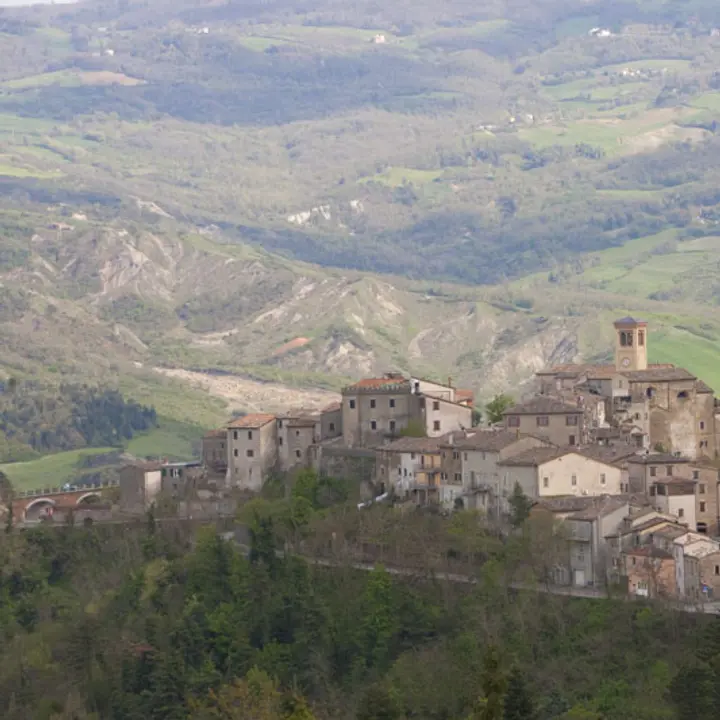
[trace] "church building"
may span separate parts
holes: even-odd
[[[614,428],[625,431],[630,435],[633,431],[647,436],[647,448],[680,455],[692,459],[715,460],[720,453],[720,403],[709,386],[686,369],[669,364],[648,364],[649,331],[647,322],[628,317],[615,321],[615,365],[567,364],[552,367],[537,373],[542,394],[584,402],[583,398],[595,397],[604,399],[604,420],[595,430]]]

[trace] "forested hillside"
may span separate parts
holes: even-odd
[[[444,551],[446,541],[455,558],[471,558],[481,583],[476,586],[446,583],[423,573],[414,578],[396,578],[380,566],[370,573],[344,568],[318,568],[299,558],[276,556],[276,531],[266,521],[255,525],[248,559],[208,528],[193,541],[187,528],[158,524],[151,517],[137,528],[44,528],[3,535],[0,542],[3,645],[0,651],[0,711],[6,720],[207,720],[348,719],[377,720],[552,720],[681,720],[713,717],[720,680],[717,671],[719,641],[717,620],[700,615],[675,614],[662,606],[611,600],[581,600],[507,590],[510,580],[537,555],[530,535],[513,537],[504,547],[478,529],[477,520],[460,512],[449,527],[433,516],[402,521],[403,530],[424,532],[426,550]],[[335,516],[334,527],[342,535],[342,516]],[[374,541],[391,540],[386,529]],[[375,517],[375,530],[383,525],[382,517]]]
[[[61,385],[57,388],[12,380],[0,385],[0,463],[26,460],[44,453],[88,447],[119,446],[131,439],[135,433],[152,429],[157,422],[155,410],[124,399],[118,391],[100,390],[84,386]]]

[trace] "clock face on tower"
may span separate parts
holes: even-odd
[[[621,363],[623,367],[628,367],[630,364],[630,359],[626,357],[622,359]]]

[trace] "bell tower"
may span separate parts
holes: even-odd
[[[616,332],[615,351],[615,362],[616,370],[623,371],[646,370],[648,366],[647,359],[647,322],[638,320],[631,317],[626,317],[614,322],[614,327]]]

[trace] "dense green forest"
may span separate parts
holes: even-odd
[[[156,410],[124,399],[118,391],[66,384],[52,388],[31,383],[10,380],[0,385],[0,463],[26,460],[48,452],[88,447],[118,446],[131,439],[135,433],[149,430],[157,425]]]
[[[206,720],[347,719],[508,720],[684,720],[713,717],[720,685],[720,626],[715,618],[675,613],[662,606],[614,600],[584,600],[508,590],[508,583],[537,559],[532,533],[525,529],[501,542],[483,532],[476,516],[459,512],[452,520],[422,515],[399,521],[406,532],[410,526],[446,537],[449,551],[480,579],[476,586],[438,581],[428,572],[400,579],[378,565],[372,572],[354,570],[338,556],[338,567],[323,568],[277,551],[283,536],[268,517],[256,513],[247,556],[213,530],[156,522],[152,514],[135,528],[40,528],[0,537],[0,618],[0,714],[8,720]],[[364,526],[382,526],[385,509],[375,508]],[[321,518],[341,533],[344,511]]]

